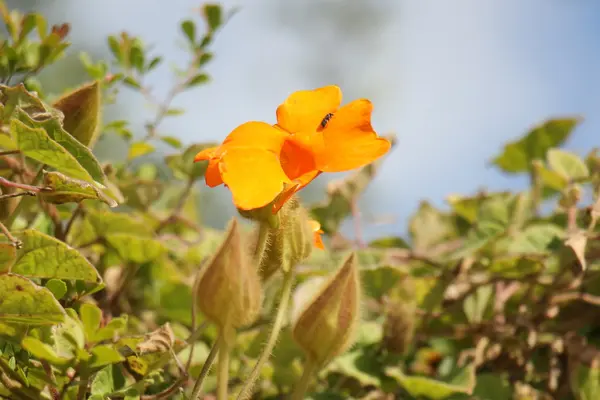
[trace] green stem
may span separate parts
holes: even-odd
[[[254,254],[255,265],[260,266],[260,263],[264,255],[267,245],[268,235],[270,227],[268,223],[262,221],[259,225],[259,229],[257,241],[255,249]]]
[[[253,387],[259,375],[264,364],[270,356],[275,345],[284,322],[284,319],[288,310],[288,306],[291,295],[293,283],[293,268],[290,268],[285,272],[282,292],[279,306],[274,323],[267,342],[261,354],[249,376],[237,397],[238,400],[246,400],[251,396]]]
[[[88,386],[89,380],[89,376],[86,372],[86,374],[82,374],[80,378],[79,387],[76,399],[79,400],[84,400],[87,393]]]
[[[222,332],[221,334],[218,358],[217,383],[217,400],[228,400],[229,361],[229,344],[225,338],[226,332]]]
[[[305,394],[308,388],[310,381],[314,374],[318,366],[312,360],[308,359],[304,368],[303,374],[300,380],[296,386],[291,398],[291,400],[301,400],[305,398]]]
[[[27,197],[23,197],[19,202],[12,213],[6,218],[5,224],[8,229],[11,229],[14,222],[16,218],[25,207],[31,198]],[[42,176],[45,165],[41,165],[39,169],[31,184],[32,186],[37,184],[37,183]]]
[[[210,352],[205,361],[202,369],[195,383],[190,400],[199,400],[201,397],[201,392],[204,381],[209,372],[212,365],[219,349],[220,344],[220,340],[213,344]]]

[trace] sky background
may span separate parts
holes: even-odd
[[[397,147],[389,154],[378,175],[361,201],[366,238],[392,234],[404,236],[408,219],[423,198],[443,207],[447,194],[471,194],[481,188],[495,190],[524,188],[527,180],[503,175],[489,163],[507,141],[516,139],[534,125],[550,117],[580,115],[585,118],[565,147],[582,155],[600,144],[600,3],[596,0],[344,0],[254,0],[233,2],[228,0],[220,2],[225,8],[240,7],[236,14],[218,35],[213,47],[215,57],[208,67],[212,83],[179,96],[173,105],[189,110],[185,116],[166,120],[162,130],[180,138],[185,143],[221,140],[236,126],[252,119],[275,123],[275,108],[293,91],[335,84],[342,88],[345,102],[364,96],[374,103],[373,125],[380,134],[395,133],[398,138]],[[193,10],[202,3],[188,0],[58,0],[32,1],[22,0],[13,4],[42,11],[53,22],[71,22],[73,46],[69,63],[76,59],[79,51],[87,51],[95,58],[107,58],[106,36],[125,30],[139,37],[167,60],[147,81],[158,97],[163,97],[174,81],[169,64],[185,65],[188,59],[179,25],[184,18],[194,18],[202,29],[201,20]],[[139,95],[123,90],[117,103],[106,115],[131,119],[141,137],[144,120],[152,116]],[[205,207],[221,207],[223,213],[233,214],[226,189],[221,188],[205,196]],[[331,175],[321,178],[303,196],[308,201],[324,200],[324,185]],[[118,159],[122,154],[104,149],[105,157]],[[58,81],[69,81],[69,77],[59,76]],[[383,218],[385,224],[373,223]]]

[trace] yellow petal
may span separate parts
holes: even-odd
[[[290,182],[280,165],[278,155],[270,151],[259,148],[231,148],[224,153],[219,165],[222,179],[232,192],[233,201],[237,208],[244,210],[260,208],[272,202],[281,193],[285,184]]]
[[[341,103],[342,95],[340,88],[332,85],[312,90],[308,90],[298,91],[292,94],[276,110],[278,124],[281,128],[290,133],[295,133],[303,131],[313,131],[317,129],[327,114],[335,112]]]

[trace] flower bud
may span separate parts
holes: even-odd
[[[245,326],[254,322],[259,313],[262,299],[262,289],[259,275],[248,254],[244,245],[237,221],[233,219],[227,232],[225,239],[213,257],[203,268],[196,282],[194,290],[195,300],[199,308],[205,316],[224,330]]]
[[[294,266],[310,256],[313,245],[317,246],[316,239],[320,226],[315,226],[316,221],[309,220],[306,210],[300,204],[298,200],[294,197],[285,203],[279,213],[280,219],[280,225],[276,228],[270,228],[268,233],[266,250],[260,264],[261,275],[264,280],[268,278],[280,268],[289,268]]]
[[[354,331],[359,319],[360,289],[359,275],[354,252],[348,258],[340,269],[328,280],[300,314],[293,328],[293,337],[306,354],[309,359],[321,367],[346,350],[351,344]]]
[[[385,316],[385,321],[383,327],[383,344],[386,349],[391,352],[401,354],[405,353],[413,338],[415,325],[414,308],[404,303],[397,303],[388,305]]]
[[[53,105],[64,114],[63,125],[65,130],[83,144],[91,148],[95,144],[99,132],[98,127],[100,122],[101,102],[101,88],[97,81],[82,86],[66,94],[57,100]]]

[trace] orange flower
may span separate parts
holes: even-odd
[[[314,234],[313,242],[314,246],[320,249],[325,249],[324,243],[323,243],[321,235],[324,233],[320,226],[319,222],[318,222],[314,220],[309,220],[309,224],[310,224],[313,230]]]
[[[194,161],[209,160],[205,180],[208,186],[214,187],[224,183],[231,189],[234,204],[240,209],[249,210],[263,207],[275,201],[273,213],[277,212],[288,199],[323,172],[339,172],[351,170],[371,163],[386,153],[390,148],[390,142],[376,134],[371,125],[372,104],[369,100],[359,99],[341,107],[341,90],[336,86],[327,86],[319,89],[299,91],[292,94],[277,109],[277,124],[273,126],[266,123],[253,121],[242,124],[231,132],[220,146],[203,150],[197,154]]]

